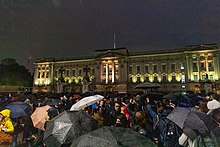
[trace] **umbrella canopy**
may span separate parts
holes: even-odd
[[[83,111],[65,111],[60,114],[47,123],[46,128],[46,130],[44,136],[44,143],[49,147],[59,147],[63,144],[68,144],[72,142],[72,140],[73,140],[78,137],[95,129],[96,129],[96,124],[89,114]]]
[[[162,93],[154,92],[147,92],[149,93],[145,93],[140,95],[141,99],[146,99],[147,97],[152,100],[158,101],[162,99],[163,95]]]
[[[70,110],[80,110],[97,102],[103,99],[104,97],[100,95],[92,95],[94,96],[85,97],[73,105]]]
[[[143,83],[138,84],[134,87],[137,89],[148,89],[157,88],[161,87],[161,85],[157,83],[145,82]]]
[[[191,107],[192,105],[192,99],[187,96],[187,95],[180,93],[169,93],[171,94],[164,95],[163,98],[166,99],[174,101],[177,106],[182,107]]]
[[[38,107],[31,116],[32,121],[34,126],[35,127],[44,131],[45,131],[44,125],[46,121],[46,117],[48,114],[47,110],[52,107],[48,106],[47,104],[46,106]]]
[[[11,112],[11,118],[16,118],[28,115],[30,115],[32,110],[31,106],[24,102],[12,102],[10,103],[3,108],[5,109],[9,109]]]
[[[121,146],[132,147],[136,146],[141,147],[154,147],[154,146],[153,142],[148,139],[144,136],[133,130],[129,128],[113,127],[109,127],[105,126],[107,127],[103,127],[92,132],[90,132],[81,136],[75,140],[73,142],[71,146],[72,147],[86,147],[84,146],[91,147],[117,147]]]
[[[53,106],[51,105],[61,105],[63,102],[59,99],[48,99],[44,101],[41,103],[41,106],[49,105]]]
[[[200,133],[203,134],[212,129],[216,127],[217,125],[215,121],[209,116],[207,114],[193,108],[189,109],[190,108],[183,108],[177,107],[166,117],[178,125],[181,129],[185,130],[186,129],[190,129],[195,130]]]

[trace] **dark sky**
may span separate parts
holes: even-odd
[[[93,56],[96,49],[113,48],[113,37],[116,33],[116,47],[127,47],[130,52],[137,52],[147,50],[161,49],[180,48],[187,45],[209,43],[216,43],[220,46],[220,0],[12,0],[0,0],[0,59],[7,58],[16,58],[17,62],[28,67],[28,68],[33,69],[32,63],[36,58],[53,57],[57,58],[85,56]]]

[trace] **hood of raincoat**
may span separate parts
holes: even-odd
[[[10,110],[6,109],[4,111],[3,109],[0,113],[1,114],[5,117],[10,118]]]

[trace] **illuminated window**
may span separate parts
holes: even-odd
[[[213,81],[214,80],[213,75],[210,75],[210,80]]]
[[[183,63],[180,64],[181,70],[182,70],[186,69],[185,68]]]
[[[185,83],[185,75],[182,75],[181,78],[181,82],[184,83]]]
[[[198,75],[194,75],[194,81],[198,81]]]
[[[198,70],[197,63],[195,62],[193,62],[193,72],[198,72]]]
[[[202,80],[206,80],[206,75],[202,75]]]

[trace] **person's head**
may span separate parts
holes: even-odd
[[[6,109],[4,111],[3,109],[0,113],[0,121],[4,121],[5,119],[10,118],[10,110]]]
[[[47,110],[49,119],[50,120],[57,116],[58,114],[58,112],[56,108],[52,107],[53,108],[50,108]]]
[[[99,104],[100,106],[104,106],[104,100],[101,100]]]
[[[216,100],[219,101],[219,95],[217,94],[213,94],[211,97],[211,98]]]
[[[141,124],[145,122],[145,116],[143,112],[141,111],[137,112],[135,114],[135,121],[137,124]]]
[[[120,108],[121,106],[119,102],[115,102],[114,108],[116,111],[120,111]]]
[[[118,116],[117,116],[115,124],[116,127],[126,127],[126,117],[124,115],[120,115]]]

